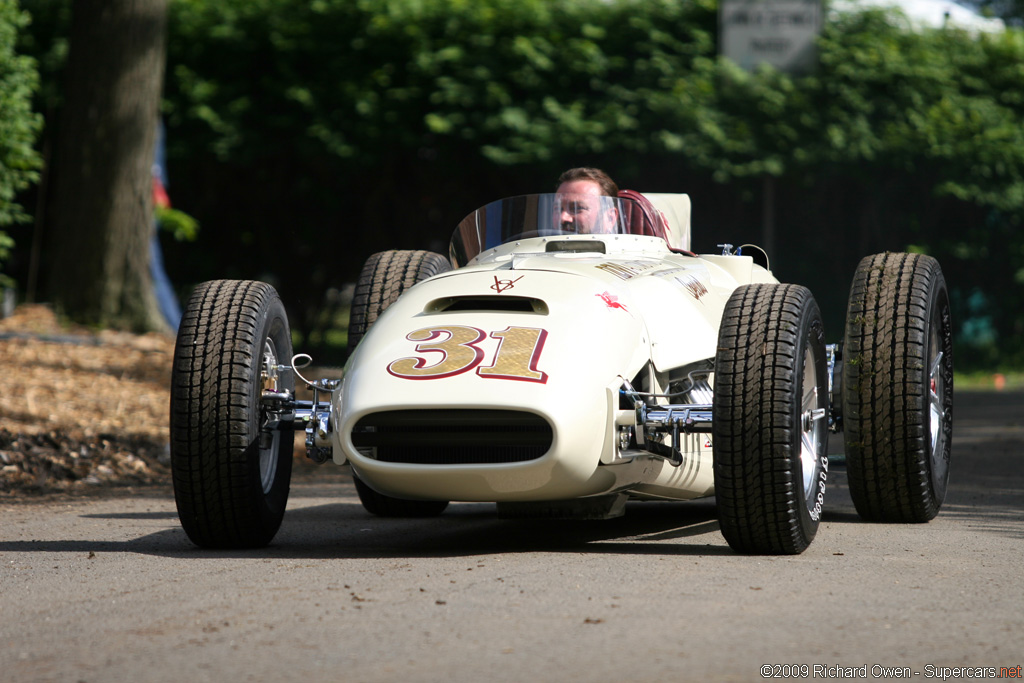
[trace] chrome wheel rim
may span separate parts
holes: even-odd
[[[258,438],[259,448],[259,462],[261,487],[264,494],[268,494],[273,485],[277,469],[280,446],[281,432],[277,430],[269,431],[270,439],[266,438],[267,434],[261,433]],[[261,367],[261,387],[265,388],[276,376],[278,363],[276,347],[271,339],[267,338],[264,343]]]
[[[930,456],[933,465],[932,469],[934,476],[941,476],[945,468],[946,433],[945,424],[947,416],[946,404],[948,388],[944,371],[943,331],[940,311],[936,311],[931,322],[928,345],[927,365],[928,369],[927,392]]]
[[[800,456],[803,489],[808,510],[813,509],[817,501],[818,488],[814,485],[822,469],[820,454],[825,436],[825,425],[826,411],[823,405],[824,397],[819,390],[818,369],[812,349],[807,347],[804,354],[802,377]]]

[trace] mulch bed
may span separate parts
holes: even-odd
[[[167,335],[96,331],[64,324],[46,305],[22,305],[9,317],[0,319],[0,500],[7,502],[57,495],[130,495],[133,489],[154,488],[171,493],[169,446],[169,397],[174,339]],[[297,432],[292,480],[338,481],[342,477],[333,465],[318,466],[305,457],[303,432]],[[324,369],[307,373],[318,378]],[[300,392],[299,397],[309,400],[308,392]]]
[[[0,497],[66,492],[99,487],[169,484],[168,417],[169,385],[174,339],[156,334],[138,335],[107,331],[99,332],[63,325],[48,307],[37,305],[19,307],[12,316],[0,321]]]

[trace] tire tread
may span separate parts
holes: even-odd
[[[851,496],[861,517],[869,521],[922,522],[934,518],[941,503],[931,491],[929,461],[928,397],[924,389],[927,374],[928,316],[933,286],[945,287],[937,261],[922,254],[886,253],[865,257],[858,266],[851,286],[844,343],[843,413],[848,474]]]
[[[220,280],[203,283],[194,290],[182,318],[174,354],[172,377],[170,427],[172,476],[179,517],[191,540],[202,547],[249,547],[265,545],[275,533],[280,520],[267,526],[253,494],[250,439],[253,408],[250,404],[259,358],[261,314],[278,297],[272,287],[262,282]],[[287,456],[290,473],[291,447],[285,447],[279,457]]]
[[[353,297],[349,327],[349,347],[352,351],[368,330],[385,310],[396,301],[401,294],[418,282],[439,273],[448,271],[451,267],[447,259],[437,253],[423,250],[390,250],[371,255],[361,270]]]
[[[806,307],[813,305],[815,316],[818,309],[809,291],[796,285],[746,285],[737,289],[728,302],[721,323],[715,373],[713,430],[715,485],[721,531],[731,546],[742,553],[802,553],[814,536],[803,527],[798,506],[803,505],[802,484],[794,478],[792,447],[801,427],[792,408],[794,393],[799,394],[797,367],[802,367],[800,322]]]

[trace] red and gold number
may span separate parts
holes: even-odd
[[[414,331],[407,335],[407,340],[419,342],[416,346],[416,352],[421,354],[440,353],[442,357],[431,365],[427,365],[428,361],[427,357],[405,358],[394,361],[387,368],[391,374],[408,379],[437,379],[457,375],[471,369],[480,363],[484,352],[475,345],[487,337],[484,332],[476,328],[460,326],[426,328]]]
[[[547,334],[546,329],[509,327],[504,330],[490,333],[491,337],[500,340],[492,365],[479,367],[485,354],[478,346],[488,335],[483,331],[472,327],[454,325],[425,328],[410,333],[406,338],[417,343],[415,351],[422,356],[401,358],[390,363],[387,369],[392,375],[407,379],[438,379],[457,375],[475,368],[479,377],[546,383],[548,375],[536,368]]]
[[[509,327],[502,331],[491,332],[490,336],[500,340],[493,365],[477,369],[477,374],[481,377],[541,382],[546,383],[548,375],[536,368],[547,334],[546,330],[534,328]]]

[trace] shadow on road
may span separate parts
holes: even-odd
[[[87,518],[154,521],[175,520],[174,527],[125,541],[62,540],[0,541],[0,552],[140,553],[172,556],[297,558],[448,557],[501,553],[558,552],[612,554],[711,555],[733,554],[721,541],[713,500],[687,503],[645,503],[628,505],[626,517],[600,521],[546,520],[513,520],[497,518],[493,504],[455,504],[438,519],[386,519],[369,516],[359,504],[346,502],[315,505],[289,510],[272,546],[250,551],[204,551],[193,546],[177,524],[174,512],[111,513],[82,515]]]
[[[294,503],[271,547],[251,551],[213,552],[196,549],[181,530],[173,511],[119,512],[88,514],[86,518],[158,523],[167,520],[167,528],[126,541],[77,540],[0,542],[0,552],[126,552],[170,556],[300,558],[382,558],[453,557],[486,554],[546,552],[683,556],[716,556],[733,554],[720,537],[713,499],[680,503],[629,503],[624,518],[601,521],[527,520],[498,519],[493,504],[454,504],[438,519],[385,519],[369,516],[355,500],[350,481],[329,473],[324,482],[305,475],[293,488]],[[997,533],[1019,540],[1024,536],[1024,404],[1024,394],[974,394],[958,393],[949,493],[938,519],[964,525],[981,533]],[[831,468],[824,523],[861,523],[848,496],[845,468],[839,463]],[[324,504],[323,499],[345,499]]]
[[[590,521],[497,518],[493,504],[455,504],[440,518],[417,520],[380,519],[368,516],[358,504],[341,504],[304,508],[290,513],[271,552],[310,553],[315,557],[428,557],[505,553],[553,552],[631,554],[693,555],[732,554],[722,543],[713,501],[700,501],[689,503],[641,503],[627,505],[626,516],[612,520]],[[320,529],[320,538],[309,538],[309,529]]]

